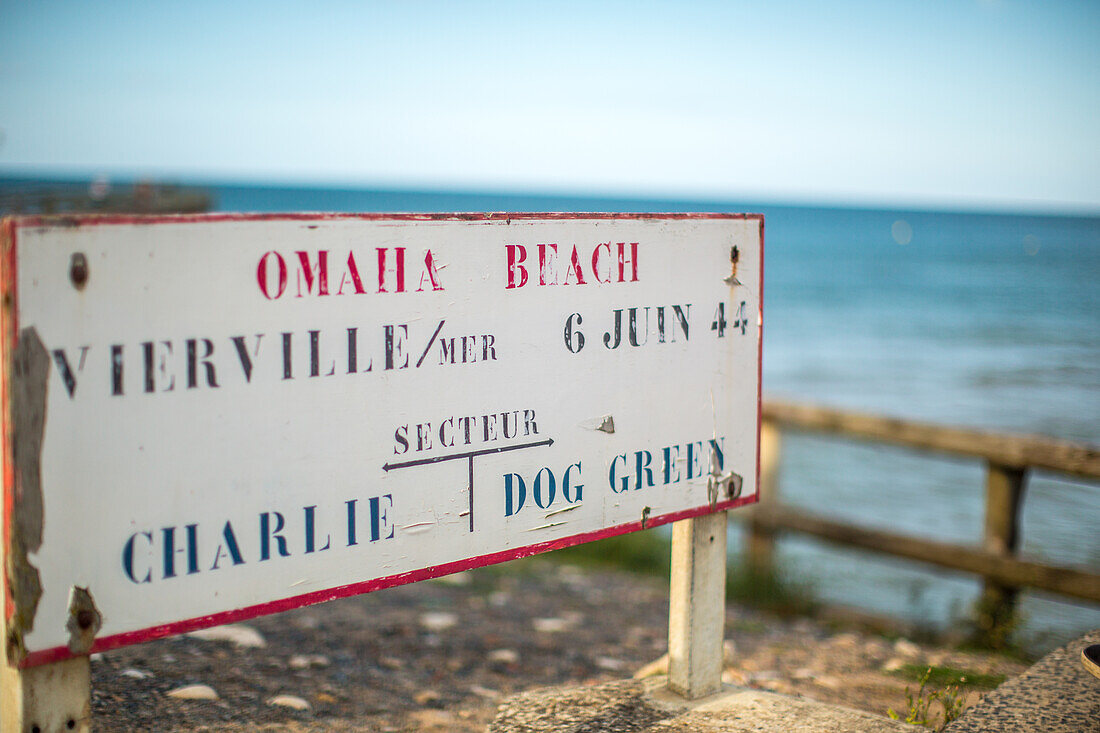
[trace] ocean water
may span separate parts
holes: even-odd
[[[639,200],[514,194],[229,186],[210,186],[219,211],[749,211],[766,215],[764,366],[764,395],[907,418],[1100,443],[1100,218],[783,206],[742,201],[731,202]],[[985,470],[979,462],[919,454],[897,448],[800,435],[785,436],[780,490],[784,500],[848,521],[956,542],[978,542],[982,533]],[[828,601],[865,608],[943,629],[966,617],[981,587],[971,577],[829,546],[807,539],[782,539],[777,553],[782,564]],[[1022,517],[1023,556],[1100,570],[1100,486],[1039,473],[1029,477]],[[1022,597],[1019,639],[1038,652],[1100,625],[1100,608],[1027,591]],[[739,536],[731,537],[731,553],[740,551]]]

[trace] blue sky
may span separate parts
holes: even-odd
[[[145,175],[202,180],[510,189],[766,200],[1100,211],[1100,3],[999,0],[940,2],[647,3],[265,2],[0,2],[0,173]]]

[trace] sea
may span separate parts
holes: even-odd
[[[794,205],[750,201],[607,198],[545,194],[238,185],[207,185],[217,211],[266,212],[295,211],[383,212],[470,211],[749,212],[765,214],[765,300],[763,384],[765,396],[924,421],[1100,444],[1100,217]],[[983,525],[984,469],[982,462],[794,433],[784,437],[779,493],[784,501],[849,522],[958,543],[978,543]],[[776,553],[781,568],[823,600],[905,620],[933,631],[957,628],[971,616],[981,583],[972,577],[797,537],[781,538]],[[1029,475],[1022,514],[1022,557],[1100,571],[1100,485],[1039,472]],[[1016,641],[1037,654],[1100,626],[1100,607],[1028,590],[1021,595]],[[0,193],[36,182],[0,179]],[[741,553],[741,529],[735,525],[730,554]]]

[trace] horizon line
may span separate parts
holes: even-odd
[[[131,170],[45,169],[0,166],[0,181],[12,181],[77,184],[103,178],[125,184],[146,180],[163,185],[233,188],[404,193],[415,195],[497,196],[515,198],[606,200],[624,203],[649,203],[684,204],[696,207],[711,204],[724,207],[748,205],[864,211],[892,211],[910,213],[952,213],[981,215],[1044,216],[1083,218],[1100,218],[1100,203],[1038,201],[1034,200],[980,198],[951,201],[917,197],[889,199],[831,194],[758,192],[707,192],[632,190],[548,184],[543,187],[520,184],[445,181],[434,183],[420,181],[325,178],[307,175],[298,178],[286,176],[210,175]]]

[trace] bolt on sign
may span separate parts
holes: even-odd
[[[463,570],[752,503],[757,498],[763,219],[758,216],[714,214],[287,215],[12,219],[2,227],[5,618],[9,658],[28,666]]]

